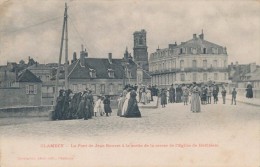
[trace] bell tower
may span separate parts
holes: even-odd
[[[139,66],[140,67],[144,68],[143,69],[148,71],[148,56],[146,38],[146,32],[143,28],[141,31],[138,31],[134,32],[133,37],[134,35],[134,46],[133,50],[134,54],[133,56],[134,60]]]

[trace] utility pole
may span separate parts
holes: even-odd
[[[60,72],[61,60],[62,60],[63,44],[64,39],[65,27],[67,30],[67,26],[64,25],[67,25],[67,5],[65,2],[65,9],[64,14],[63,27],[61,41],[60,51],[59,58],[58,66],[56,76],[55,90],[54,97],[54,106],[56,105],[56,101],[58,94],[59,77]],[[66,65],[68,62],[69,61],[65,57],[65,72],[66,70]],[[67,33],[66,33],[66,38],[68,38],[67,34],[68,35]],[[66,80],[66,72],[65,74],[65,80]],[[66,85],[66,81],[65,81],[65,85]],[[66,88],[66,86],[64,87]]]
[[[68,76],[68,62],[69,64],[68,57],[68,26],[67,21],[68,17],[67,12],[67,5],[65,2],[65,8],[66,14],[64,18],[65,20],[65,66],[64,64],[65,68],[64,66],[65,70],[65,90],[68,90],[69,89]]]

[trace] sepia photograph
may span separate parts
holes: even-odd
[[[260,162],[260,1],[254,0],[134,0],[0,0],[0,167],[164,167],[260,167]]]

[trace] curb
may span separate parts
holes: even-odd
[[[260,107],[260,104],[256,104],[252,103],[239,100],[236,100],[236,102],[243,103],[249,105]],[[225,99],[231,101],[233,99],[227,98]]]

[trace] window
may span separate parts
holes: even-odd
[[[139,38],[139,45],[143,45],[143,39],[141,38]]]
[[[181,74],[180,77],[181,77],[181,81],[185,81],[185,74]]]
[[[194,60],[192,62],[192,67],[195,68],[197,67],[197,62],[198,61]]]
[[[110,69],[108,69],[108,74],[109,78],[114,78],[114,70]]]
[[[203,68],[207,68],[207,60],[203,60]]]
[[[184,60],[181,60],[180,63],[180,67],[182,71],[184,68]]]
[[[77,85],[75,84],[73,84],[73,92],[77,92],[78,90]]]
[[[191,48],[191,50],[193,54],[197,54],[197,48]]]
[[[227,67],[227,62],[228,61],[224,60],[224,67]]]
[[[214,80],[218,80],[218,73],[214,73]]]
[[[203,81],[207,81],[207,73],[204,73],[203,76]]]
[[[218,63],[217,60],[214,60],[213,62],[213,66],[214,68],[218,67]]]
[[[115,86],[111,83],[110,85],[109,83],[109,93],[113,93],[114,92],[113,88],[114,89],[113,87]]]
[[[100,87],[101,87],[100,92],[101,93],[105,93],[105,84],[101,84]]]
[[[205,48],[203,48],[203,54],[206,54],[207,53],[207,49]]]
[[[132,78],[131,71],[127,70],[127,78]]]
[[[197,81],[197,74],[195,73],[193,73],[193,81]]]
[[[97,85],[93,84],[91,86],[92,93],[96,94],[96,86]]]
[[[176,68],[174,59],[172,62],[172,68],[175,69]]]
[[[120,92],[124,89],[123,88],[122,84],[118,84],[118,92]]]
[[[94,69],[90,69],[90,77],[92,78],[96,78],[96,71]]]
[[[26,85],[26,94],[37,94],[37,85]]]
[[[183,54],[183,48],[180,48],[180,54]]]

